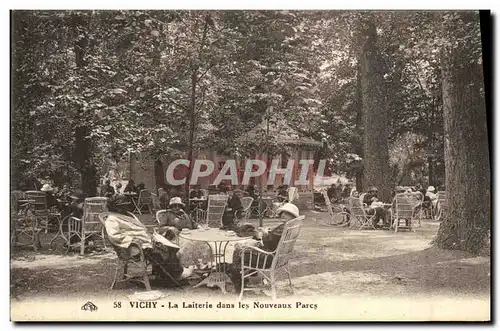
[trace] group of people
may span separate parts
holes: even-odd
[[[430,186],[424,190],[420,184],[416,187],[405,188],[401,186],[396,186],[392,195],[393,203],[383,203],[379,198],[379,192],[376,186],[371,186],[366,193],[360,194],[355,190],[352,191],[351,196],[362,199],[363,205],[364,203],[366,215],[373,217],[373,226],[376,228],[386,228],[391,226],[390,219],[387,207],[394,208],[394,198],[396,194],[407,193],[417,194],[420,193],[423,197],[423,201],[421,205],[415,207],[425,208],[436,207],[438,201],[438,197],[434,186]],[[348,207],[344,206],[343,209],[345,212],[349,213]]]
[[[181,280],[189,276],[193,272],[193,267],[187,267],[181,263],[181,251],[184,248],[174,243],[180,232],[184,229],[197,229],[203,227],[199,224],[186,213],[185,206],[180,197],[173,197],[169,203],[168,209],[160,216],[158,228],[155,229],[155,233],[162,236],[161,242],[164,244],[161,247],[155,246],[148,250],[148,255],[154,257],[154,261],[162,265],[162,268],[153,268],[153,273],[157,277],[167,281],[169,276],[177,280]],[[235,287],[236,292],[241,291],[241,258],[246,259],[244,264],[262,268],[263,267],[264,259],[257,260],[257,255],[246,254],[242,257],[241,253],[243,248],[249,246],[253,246],[269,252],[275,251],[280,240],[286,222],[292,219],[299,217],[299,209],[294,205],[290,203],[286,203],[278,209],[278,215],[282,219],[282,223],[276,227],[270,230],[262,228],[257,228],[249,224],[239,225],[232,228],[237,234],[244,236],[250,236],[253,238],[236,246],[233,255],[233,261],[227,271]],[[118,218],[127,219],[128,217],[119,213],[114,213],[113,217]],[[232,196],[236,199],[242,195],[242,191],[236,191]],[[267,259],[265,267],[269,267],[272,262],[272,257]],[[194,245],[190,242],[183,242],[183,245]],[[235,207],[232,205],[228,204],[230,210]]]

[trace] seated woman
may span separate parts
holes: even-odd
[[[164,236],[169,240],[174,240],[182,229],[186,228],[191,229],[201,228],[202,227],[190,218],[190,217],[184,210],[185,205],[182,201],[180,197],[173,197],[169,203],[169,207],[163,215],[159,221],[160,223],[159,227],[158,232]]]
[[[378,229],[378,224],[381,219],[384,223],[384,226],[389,226],[387,221],[386,212],[384,208],[380,204],[378,197],[378,189],[375,187],[371,187],[368,192],[368,193],[364,195],[363,201],[368,207],[366,210],[366,214],[372,216],[370,215],[375,215],[373,222],[373,226]]]
[[[223,227],[226,228],[233,228],[235,225],[235,218],[240,216],[243,210],[243,206],[240,199],[242,198],[243,192],[239,189],[237,189],[232,192],[232,195],[229,200],[223,215],[222,219]]]
[[[262,228],[258,228],[257,232],[254,236],[254,239],[249,240],[240,245],[240,244],[235,245],[235,249],[233,255],[233,261],[230,268],[230,276],[237,292],[241,292],[241,250],[246,246],[254,246],[269,252],[275,251],[281,238],[284,228],[286,222],[299,217],[299,210],[293,203],[286,203],[277,210],[278,215],[283,221],[283,223],[269,231]],[[270,267],[272,263],[272,257],[269,257],[266,261],[266,266],[263,265],[264,261],[262,257],[259,260],[259,265],[257,265],[257,254],[244,253],[244,264],[261,268],[266,267]]]
[[[202,227],[189,217],[189,216],[183,209],[185,206],[180,197],[174,197],[170,200],[169,207],[165,213],[161,215],[160,221],[160,225],[157,232],[169,240],[175,242],[180,232],[183,228],[194,229]],[[183,265],[195,265],[200,259],[208,261],[210,257],[210,248],[204,243],[184,240],[180,242],[180,250],[178,254]]]
[[[144,252],[146,259],[153,262],[152,271],[157,280],[161,280],[170,281],[170,276],[175,280],[181,280],[187,278],[192,274],[194,267],[185,268],[182,264],[178,255],[179,247],[157,233],[155,233],[151,236],[143,224],[132,217],[121,214],[111,206],[109,216],[106,218],[105,225],[107,235],[109,240],[116,249],[127,249],[131,257],[137,255],[140,251],[135,247],[129,245],[133,242],[140,245]]]

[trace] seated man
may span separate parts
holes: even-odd
[[[386,212],[378,198],[378,189],[375,187],[371,187],[368,192],[368,193],[364,195],[363,201],[368,207],[366,210],[366,214],[372,216],[370,215],[375,215],[373,222],[373,226],[378,229],[378,224],[381,219],[385,226],[389,226],[387,222]]]
[[[186,228],[191,229],[201,228],[201,226],[191,219],[189,216],[183,209],[185,206],[180,197],[173,197],[169,203],[169,209],[167,209],[160,220],[160,226],[157,232],[165,236],[169,240],[174,240],[182,229]]]
[[[330,187],[329,187],[327,191],[327,195],[329,199],[332,203],[336,201],[337,199],[337,188],[335,184],[333,182]]]
[[[203,197],[203,194],[198,185],[190,192],[189,197],[191,199],[199,199]]]
[[[131,178],[124,189],[124,193],[137,193],[138,195],[139,191],[138,189],[135,185],[134,181]]]
[[[247,241],[241,245],[237,244],[233,254],[233,261],[230,270],[230,276],[237,292],[241,292],[241,250],[246,246],[254,246],[266,251],[271,252],[275,251],[281,238],[284,228],[286,222],[299,217],[299,209],[294,205],[290,203],[286,203],[277,210],[279,216],[283,221],[283,223],[269,231],[260,227],[254,237],[254,239]],[[264,264],[264,257],[259,258],[259,265],[257,265],[257,254],[249,252],[243,256],[245,264],[261,268],[266,267],[267,268],[271,266],[272,262],[272,258],[271,256],[267,258],[265,267]]]
[[[223,227],[228,228],[233,228],[235,224],[235,217],[239,217],[243,210],[243,206],[240,199],[244,193],[239,189],[233,191],[232,195],[229,200],[223,215],[222,219]]]
[[[49,184],[44,184],[40,190],[43,192],[45,192],[46,196],[47,207],[49,208],[56,207],[58,206],[58,202],[56,197],[55,197],[53,193],[53,189],[51,185]]]

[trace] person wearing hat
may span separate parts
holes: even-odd
[[[231,197],[229,199],[222,218],[222,223],[224,228],[235,228],[235,218],[240,216],[243,210],[243,206],[241,200],[243,193],[240,189],[236,189],[231,193]]]
[[[425,191],[424,201],[427,200],[432,202],[433,207],[437,207],[436,206],[438,199],[438,195],[434,192],[436,192],[436,190],[434,186],[429,186],[427,189],[426,193]]]
[[[277,209],[278,217],[282,219],[282,223],[274,228],[269,230],[262,228],[258,228],[253,239],[246,242],[242,245],[235,245],[235,249],[233,255],[233,261],[229,270],[231,279],[234,285],[236,292],[241,292],[241,250],[246,246],[254,246],[266,251],[271,252],[276,250],[282,235],[286,222],[294,219],[300,216],[299,209],[293,203],[286,203]],[[256,267],[263,268],[264,258],[257,259],[257,255],[248,253],[243,256],[245,265],[249,264]],[[266,261],[265,267],[270,267],[272,263],[272,257],[270,256]]]
[[[56,197],[54,195],[54,190],[50,184],[46,183],[47,184],[44,184],[40,190],[46,194],[47,207],[49,208],[56,207],[58,206],[58,202]]]
[[[398,194],[406,193],[406,189],[404,187],[400,186],[396,186],[394,190],[393,197],[393,198]]]
[[[180,197],[174,197],[170,199],[168,208],[165,213],[161,217],[158,232],[163,235],[169,240],[173,240],[178,234],[181,230],[185,228],[192,229],[200,228],[201,226],[191,219],[187,213],[184,210],[185,205],[182,201]]]
[[[373,222],[373,226],[378,229],[378,224],[381,219],[387,227],[387,221],[386,212],[384,208],[380,204],[378,197],[378,190],[375,186],[371,186],[367,194],[366,192],[363,198],[363,203],[367,205],[366,214],[372,216],[370,215],[374,215]]]

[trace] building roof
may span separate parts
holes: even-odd
[[[292,145],[302,145],[319,147],[323,144],[301,134],[290,126],[287,120],[282,116],[274,114],[269,120],[269,122],[265,119],[254,128],[239,137],[249,139],[265,136],[268,128],[268,135],[281,142]]]

